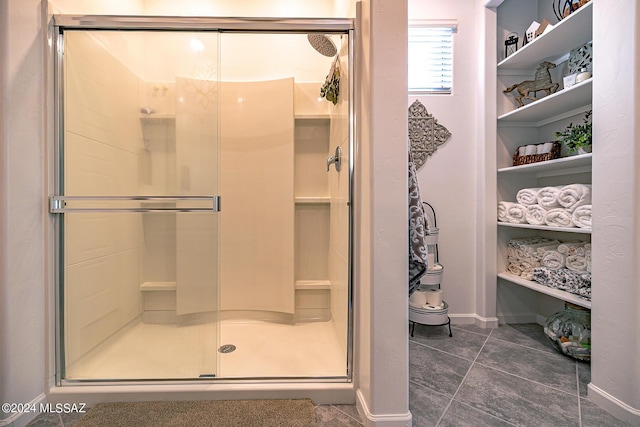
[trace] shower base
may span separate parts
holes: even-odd
[[[69,380],[168,379],[211,378],[243,378],[336,377],[346,376],[346,355],[340,343],[332,321],[286,324],[252,320],[221,320],[220,325],[220,339],[216,341],[215,323],[210,323],[186,326],[147,324],[139,321],[125,328],[67,368],[65,378]],[[228,353],[218,352],[218,346],[233,344],[237,349]]]

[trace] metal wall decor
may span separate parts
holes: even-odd
[[[589,71],[593,71],[592,69],[593,53],[593,47],[591,41],[577,48],[570,51],[568,65],[568,74],[574,74],[578,73],[581,69],[585,68]]]
[[[437,122],[433,115],[429,114],[424,106],[419,100],[415,100],[409,108],[408,115],[408,129],[410,145],[410,149],[417,169],[426,162],[428,156],[432,155],[440,145],[444,144],[452,135],[447,128]]]

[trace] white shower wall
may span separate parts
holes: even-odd
[[[67,195],[81,196],[96,195],[129,195],[138,193],[138,154],[142,148],[140,127],[137,119],[139,82],[137,77],[106,51],[98,48],[91,38],[81,33],[68,34],[68,58],[65,83],[69,99],[65,113],[66,129],[65,161],[67,165],[65,179],[65,191]],[[139,315],[140,311],[139,286],[141,274],[142,223],[139,216],[95,214],[71,214],[66,216],[67,235],[65,257],[66,280],[64,289],[67,306],[72,308],[65,312],[66,359],[69,364],[78,358]],[[112,271],[121,272],[118,276],[113,276]]]

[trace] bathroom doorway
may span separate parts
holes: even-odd
[[[262,379],[350,379],[352,351],[351,272],[351,202],[353,162],[351,20],[245,20],[164,18],[161,22],[135,17],[79,17],[56,15],[56,127],[54,188],[50,210],[56,221],[57,338],[59,383],[84,382],[174,380],[204,381]]]

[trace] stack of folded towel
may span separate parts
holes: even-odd
[[[500,201],[498,207],[498,221],[520,224],[545,225],[555,227],[570,227],[591,228],[591,185],[585,184],[572,184],[564,186],[520,189],[516,196],[517,202]]]
[[[527,280],[532,280],[534,268],[541,266],[541,261],[546,250],[556,248],[561,243],[556,240],[552,240],[540,237],[535,237],[531,238],[511,239],[507,250],[508,262],[507,270],[511,273],[521,277]]]
[[[544,267],[534,268],[533,276],[533,280],[548,287],[562,290],[580,296],[585,299],[591,300],[591,273],[586,272],[580,273],[564,268],[553,270]]]
[[[507,249],[508,265],[507,269],[511,273],[528,280],[532,280],[544,285],[579,295],[586,299],[590,299],[591,287],[591,244],[584,242],[561,242],[540,237],[530,237],[510,240]]]

